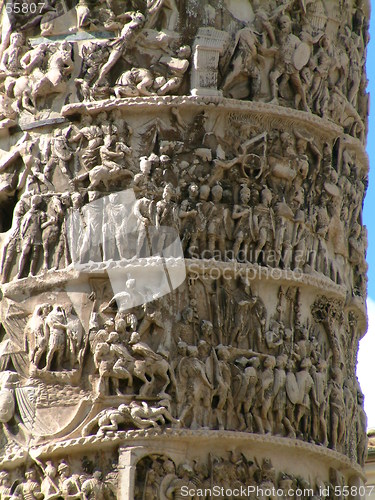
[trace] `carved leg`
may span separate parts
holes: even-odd
[[[36,273],[37,268],[39,259],[40,251],[40,245],[33,245],[32,248],[31,262],[30,267],[30,271],[29,275],[34,276]]]
[[[19,268],[17,276],[17,279],[20,279],[22,275],[25,268],[26,264],[31,248],[31,244],[28,243],[23,247],[21,256],[19,264]]]

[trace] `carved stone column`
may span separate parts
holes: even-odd
[[[130,499],[211,498],[204,488],[224,498],[358,498],[363,494],[363,464],[366,446],[363,398],[355,373],[358,343],[366,328],[366,230],[362,223],[362,203],[367,184],[368,160],[365,152],[368,106],[364,66],[368,36],[368,3],[361,0],[278,1],[216,0],[172,0],[85,2],[67,1],[55,4],[11,3],[3,4],[0,64],[0,243],[1,247],[0,358],[0,497]]]

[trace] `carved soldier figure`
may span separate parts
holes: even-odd
[[[234,259],[237,259],[245,261],[248,259],[248,251],[250,242],[252,238],[252,211],[249,205],[250,197],[251,194],[250,189],[245,186],[240,190],[240,199],[241,205],[235,205],[233,211],[232,217],[236,222],[234,233],[233,255]],[[242,245],[243,245],[242,254],[242,259],[239,253]]]
[[[295,61],[296,48],[300,47],[303,42],[291,32],[291,20],[289,15],[283,14],[278,20],[278,26],[279,28],[277,36],[278,46],[278,51],[275,57],[276,61],[274,67],[270,73],[270,78],[272,102],[278,104],[278,93],[279,89],[278,80],[282,75],[284,79],[289,79],[296,93],[300,98],[305,111],[310,111],[306,99],[305,91],[302,85],[299,73],[299,68],[297,68],[296,63],[302,67],[304,66],[303,62],[308,62],[308,56],[306,61]]]
[[[52,179],[52,174],[55,167],[58,166],[63,174],[67,175],[69,179],[74,178],[69,168],[69,163],[73,156],[73,154],[68,142],[66,134],[60,129],[55,129],[53,139],[50,146],[51,149],[50,154],[50,158],[46,165],[45,164],[44,173],[47,179],[51,181]]]
[[[43,201],[42,197],[38,195],[34,195],[31,199],[31,206],[24,216],[22,220],[20,233],[22,242],[22,251],[19,263],[17,278],[21,278],[26,267],[27,261],[30,260],[29,273],[31,275],[35,275],[38,264],[40,252],[42,245],[42,225],[46,219],[46,214],[41,208]]]
[[[48,500],[57,499],[60,495],[60,491],[57,482],[57,470],[51,461],[47,461],[44,470],[44,477],[41,484],[41,492],[44,496],[43,499]]]
[[[208,239],[208,249],[211,256],[217,260],[217,255],[215,251],[218,250],[220,259],[225,259],[225,247],[226,235],[229,231],[226,222],[226,218],[228,210],[225,207],[221,202],[222,200],[223,190],[221,186],[218,184],[211,188],[212,201],[214,204],[214,209],[212,213],[211,218],[208,223],[207,231]]]
[[[258,380],[258,371],[260,364],[260,360],[258,357],[254,357],[249,360],[246,357],[236,361],[244,371],[238,376],[240,380],[238,389],[234,395],[234,404],[236,413],[240,423],[239,430],[243,430],[247,429],[249,432],[253,432],[253,422],[252,409],[255,402],[256,392]],[[250,366],[246,366],[249,362]]]
[[[229,363],[230,353],[229,348],[222,346],[217,346],[217,354],[215,370],[215,392],[219,399],[217,405],[216,414],[220,431],[221,430],[228,429],[230,425],[231,414],[233,411],[232,382],[231,372]]]
[[[78,474],[71,474],[71,470],[69,465],[65,461],[61,461],[58,467],[59,479],[59,485],[63,498],[72,499],[77,499],[81,498],[81,487]]]
[[[7,239],[4,243],[3,249],[1,266],[2,276],[2,283],[8,281],[9,277],[9,273],[15,256],[17,252],[17,248],[21,243],[21,226],[23,218],[27,212],[29,206],[28,204],[30,196],[28,193],[21,196],[14,209],[12,226],[10,233]]]
[[[45,497],[41,491],[39,483],[37,481],[37,477],[35,469],[31,468],[25,472],[25,480],[15,488],[14,495],[16,499],[20,498],[21,499],[40,500]]]
[[[201,426],[208,427],[210,414],[209,409],[211,405],[212,393],[213,387],[207,376],[205,365],[198,358],[198,349],[194,346],[189,346],[189,355],[182,358],[177,368],[179,387],[178,389],[180,393],[178,400],[182,407],[179,414],[179,420],[186,425],[186,418],[191,415],[191,421],[190,428],[194,429]],[[182,401],[181,392],[184,396],[184,401]],[[200,408],[201,404],[203,408]]]
[[[197,200],[199,193],[199,189],[197,184],[191,183],[188,188],[188,198],[183,200],[180,206],[179,215],[180,219],[182,219],[181,223],[182,245],[185,253],[187,249],[190,245],[194,249],[197,243],[197,233],[194,231],[195,227],[195,219],[198,213],[196,207]]]
[[[259,376],[259,390],[257,394],[257,400],[253,410],[254,419],[257,427],[257,431],[262,434],[271,432],[273,427],[272,402],[274,379],[274,370],[276,363],[275,356],[266,356],[263,361],[263,369]]]
[[[345,414],[345,404],[343,394],[342,381],[343,377],[341,369],[337,367],[333,367],[331,373],[331,378],[328,384],[328,389],[330,409],[330,447],[335,450],[342,445],[342,441],[345,433],[345,422],[343,418]]]
[[[12,492],[12,486],[9,472],[1,469],[0,474],[0,498],[3,500],[10,500],[12,496],[11,490]]]
[[[327,414],[326,416],[327,408],[327,364],[324,359],[320,359],[318,363],[317,368],[312,371],[312,377],[314,381],[315,389],[313,393],[312,404],[312,435],[316,442],[324,446],[328,446],[327,426],[326,422]]]
[[[105,484],[102,480],[102,475],[101,471],[96,470],[93,474],[92,478],[85,480],[82,484],[81,490],[84,496],[84,500],[105,500],[109,497],[106,494],[106,489],[107,489]]]

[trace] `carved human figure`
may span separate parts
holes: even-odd
[[[53,461],[48,460],[44,469],[44,477],[41,483],[41,492],[44,496],[43,497],[44,500],[49,500],[56,499],[60,496],[60,492],[58,484],[57,473],[57,469],[52,462]]]
[[[207,226],[208,248],[211,257],[225,259],[225,247],[226,235],[229,231],[225,224],[226,214],[227,211],[222,203],[223,188],[218,184],[211,188],[212,201],[214,204],[214,208]]]
[[[153,216],[153,204],[151,200],[145,197],[142,197],[136,201],[133,207],[133,213],[138,221],[138,234],[136,246],[136,253],[138,257],[149,257],[152,253],[152,240],[151,240],[149,228],[153,226],[154,217]]]
[[[310,111],[307,102],[305,92],[300,79],[299,70],[295,65],[294,57],[296,50],[302,43],[300,39],[291,32],[291,20],[288,14],[282,14],[278,20],[278,30],[277,35],[278,49],[275,58],[275,64],[270,74],[270,80],[272,100],[271,102],[278,104],[279,100],[278,99],[279,88],[278,81],[281,76],[283,76],[284,80],[290,80],[294,90],[299,97],[305,111]]]
[[[296,428],[298,433],[306,439],[308,438],[308,426],[311,409],[311,400],[315,398],[316,400],[314,381],[309,372],[312,364],[310,358],[303,358],[300,364],[300,369],[296,374],[297,383],[299,388],[300,397],[296,409]]]
[[[146,156],[142,156],[139,160],[139,165],[140,173],[137,173],[134,177],[132,185],[134,191],[136,195],[146,196],[151,194],[154,190],[154,187],[151,181],[151,171],[152,163],[150,159]]]
[[[237,32],[234,44],[233,56],[231,62],[231,68],[226,76],[222,87],[225,94],[233,98],[240,99],[248,98],[253,99],[257,97],[260,91],[261,79],[261,73],[259,67],[259,57],[257,49],[258,42],[255,34],[252,28],[246,27]]]
[[[66,344],[67,332],[67,321],[64,309],[59,305],[54,305],[52,310],[45,319],[45,327],[46,335],[48,338],[48,344],[45,370],[50,371],[52,367],[52,363],[55,362],[55,371],[62,371]]]
[[[25,338],[26,348],[29,352],[29,360],[34,366],[38,367],[42,357],[47,352],[48,342],[48,337],[45,325],[45,319],[52,310],[53,306],[47,303],[36,306],[33,313],[32,317],[26,326],[25,331]]]
[[[178,8],[175,0],[147,0],[147,16],[150,27],[157,26],[161,29],[169,30],[173,31],[176,28],[179,16]]]
[[[156,205],[156,229],[160,229],[156,233],[156,242],[152,242],[155,249],[155,253],[160,254],[167,249],[169,245],[171,245],[179,233],[179,227],[178,208],[176,203],[172,199],[174,192],[172,184],[167,184],[163,191],[162,200],[158,201]]]
[[[367,424],[367,417],[363,407],[364,397],[363,393],[359,389],[357,392],[357,407],[356,424],[357,446],[357,460],[359,464],[363,467],[366,459],[368,448],[368,439],[366,434]],[[349,423],[347,421],[347,426]]]
[[[195,429],[201,426],[208,427],[209,425],[211,403],[213,386],[208,379],[204,363],[198,359],[198,348],[191,345],[188,349],[188,355],[184,354],[177,367],[177,371],[179,383],[178,390],[178,400],[180,408],[179,415],[179,420],[186,425],[187,418],[191,417],[190,428]]]
[[[252,408],[255,402],[256,392],[258,380],[258,372],[260,365],[260,360],[258,357],[254,357],[249,360],[245,357],[237,360],[237,362],[243,370],[237,377],[239,378],[239,384],[238,389],[234,395],[234,405],[236,413],[240,423],[239,430],[248,430],[248,432],[254,432],[253,423]]]
[[[45,212],[41,208],[43,201],[42,197],[38,195],[34,195],[31,199],[30,207],[22,219],[20,234],[22,242],[21,245],[22,250],[19,264],[17,278],[20,279],[23,275],[28,259],[30,262],[29,271],[29,275],[35,275],[37,269],[41,247],[42,247],[42,224],[45,222],[46,216]]]
[[[67,136],[65,132],[60,129],[55,129],[53,136],[53,138],[50,142],[50,152],[49,150],[50,158],[44,168],[44,173],[47,179],[51,181],[52,179],[53,172],[56,166],[58,166],[63,174],[67,176],[70,179],[72,179],[73,175],[69,167],[70,161],[73,157],[73,153],[68,142]]]
[[[162,56],[159,61],[159,62],[167,67],[168,69],[167,81],[156,91],[158,95],[174,94],[178,91],[183,81],[184,76],[188,69],[189,65],[189,60],[191,53],[191,49],[189,45],[184,45],[179,48],[176,55],[178,57]]]
[[[21,229],[22,221],[29,207],[30,194],[23,194],[16,204],[13,213],[13,217],[12,226],[9,235],[5,241],[3,247],[1,266],[2,280],[2,284],[9,280],[9,275],[15,256],[17,252],[17,248],[20,244],[21,240]]]
[[[36,472],[34,468],[31,468],[27,470],[26,469],[24,481],[22,482],[15,488],[14,495],[15,498],[35,500],[40,500],[45,497],[41,491],[40,486],[37,480]]]
[[[96,344],[94,355],[94,359],[95,365],[99,373],[99,379],[98,392],[101,394],[110,395],[113,390],[116,395],[121,395],[120,386],[120,380],[126,380],[128,387],[132,387],[133,383],[133,378],[131,373],[134,360],[126,347],[119,342],[119,335],[115,332],[110,332],[106,342],[100,342]]]
[[[273,402],[272,409],[274,413],[274,433],[283,435],[285,430],[288,434],[293,432],[291,423],[285,413],[286,401],[287,401],[286,386],[286,372],[285,370],[288,358],[285,354],[277,356],[273,388]]]
[[[8,76],[19,76],[22,70],[21,61],[23,54],[24,56],[25,49],[24,42],[25,44],[24,36],[20,33],[15,32],[11,34],[10,39],[10,43],[8,47],[4,51],[1,58],[0,65],[0,70]]]
[[[80,142],[78,149],[79,155],[82,165],[87,172],[94,167],[99,164],[99,148],[103,143],[102,135],[103,135],[102,129],[97,125],[93,124],[93,119],[91,115],[87,114],[83,114],[81,120],[81,127],[79,128],[75,127],[73,132],[70,136],[70,142],[74,143],[76,142]],[[85,140],[86,144],[84,147],[83,140]]]
[[[262,434],[271,432],[273,427],[272,402],[274,379],[274,369],[276,364],[276,360],[274,356],[266,356],[263,361],[263,369],[259,375],[259,389],[257,395],[257,399],[253,411],[254,420],[256,424],[257,431]]]
[[[130,410],[130,414],[133,421],[138,424],[139,428],[143,428],[151,426],[156,428],[160,425],[164,425],[168,422],[175,424],[179,424],[179,420],[175,419],[171,414],[167,407],[169,404],[169,400],[162,400],[158,402],[158,406],[150,406],[144,402],[132,401],[129,406]]]
[[[130,21],[125,24],[120,33],[120,37],[109,44],[112,50],[107,61],[100,70],[98,80],[97,78],[96,86],[101,85],[105,78],[112,68],[125,54],[134,44],[140,31],[145,23],[145,17],[139,12],[128,12],[127,15]]]
[[[81,487],[79,478],[78,474],[72,474],[71,469],[67,462],[66,463],[63,459],[58,466],[59,480],[59,487],[62,494],[63,498],[72,499],[78,499],[82,497]]]
[[[230,352],[228,348],[223,346],[217,346],[217,355],[214,374],[215,379],[214,392],[218,397],[218,401],[216,411],[216,415],[220,431],[230,427],[231,423],[230,421],[233,410],[232,381],[231,371],[229,362],[230,356]]]
[[[108,496],[107,493],[107,489],[105,484],[102,479],[102,475],[101,471],[97,470],[93,473],[92,477],[87,479],[82,483],[81,490],[82,491],[84,500],[107,500]]]
[[[345,434],[345,422],[343,418],[345,414],[345,404],[343,396],[343,390],[342,386],[343,376],[341,369],[337,367],[333,367],[331,371],[331,377],[328,383],[329,406],[330,410],[330,447],[335,450],[342,445],[342,441]]]
[[[0,472],[0,498],[3,500],[10,500],[12,496],[12,487],[10,475],[8,471],[2,470]]]
[[[50,256],[51,250],[56,249],[57,244],[59,243],[59,238],[65,237],[61,233],[62,220],[64,216],[63,208],[59,198],[55,194],[48,203],[46,214],[47,216],[46,221],[42,225],[42,239],[44,255],[43,262],[43,270],[47,271],[50,267]],[[58,263],[56,263],[57,257],[57,253],[54,264],[54,268],[58,268]]]
[[[173,372],[171,370],[169,362],[165,358],[165,357],[153,351],[145,342],[141,342],[140,336],[138,332],[133,332],[129,344],[131,346],[133,355],[142,358],[135,361],[135,362],[133,375],[140,379],[143,383],[143,384],[140,390],[140,395],[146,396],[158,394],[161,397],[166,397],[166,389],[171,382],[173,386],[176,386]],[[162,388],[158,388],[157,384],[158,380]]]
[[[326,420],[327,416],[327,363],[324,359],[320,359],[318,363],[317,368],[312,371],[312,376],[315,387],[312,400],[312,428],[311,432],[315,442],[326,446],[328,445],[327,426]]]
[[[248,259],[248,251],[250,242],[252,238],[251,229],[252,211],[249,204],[251,193],[249,187],[243,186],[240,192],[240,205],[235,205],[233,209],[232,217],[236,222],[233,236],[234,240],[233,249],[233,258],[245,261]],[[242,245],[243,246],[242,253],[243,258],[241,259],[241,255],[239,253]]]
[[[197,184],[191,183],[188,188],[188,198],[183,199],[180,205],[179,215],[181,222],[182,246],[185,253],[190,246],[194,249],[197,243],[197,235],[195,231],[195,220],[197,213],[196,205],[199,193],[199,188]]]
[[[47,66],[47,71],[44,76],[36,81],[32,89],[32,96],[34,105],[35,105],[37,96],[41,95],[45,96],[51,93],[60,92],[64,92],[66,88],[66,79],[70,76],[74,69],[74,63],[71,57],[71,45],[66,41],[57,47],[56,51],[49,56]]]

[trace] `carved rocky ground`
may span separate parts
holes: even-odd
[[[1,57],[0,188],[2,261],[0,370],[1,448],[0,496],[6,498],[182,498],[182,488],[255,486],[281,489],[292,498],[312,498],[312,493],[297,494],[297,489],[314,490],[315,498],[323,498],[323,488],[347,485],[360,487],[366,446],[363,398],[355,374],[357,345],[366,328],[366,230],[362,224],[362,202],[367,184],[368,161],[364,150],[368,100],[364,67],[367,39],[368,5],[359,1],[199,2],[167,0],[119,1],[94,4],[42,6],[34,15],[28,2],[23,17],[15,11],[16,3],[4,6]]]

